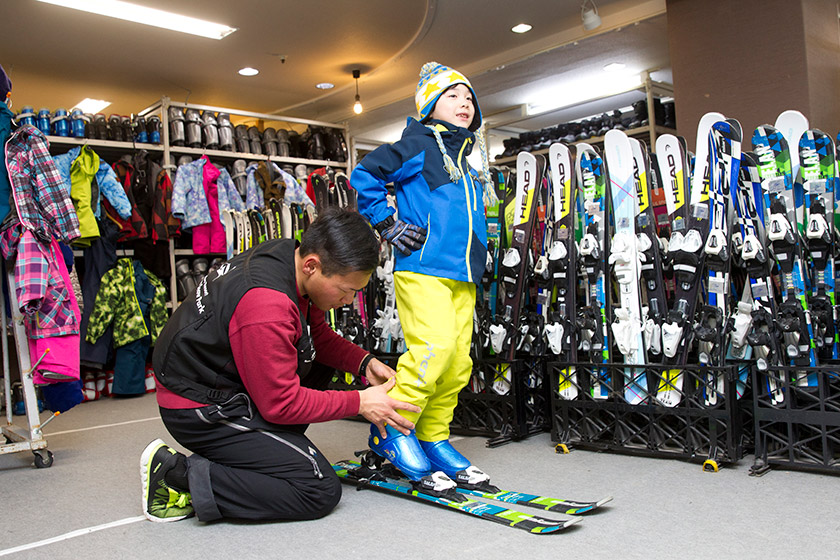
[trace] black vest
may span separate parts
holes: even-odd
[[[208,274],[195,291],[175,311],[160,334],[153,353],[153,364],[157,381],[176,394],[200,403],[220,405],[237,393],[246,392],[233,358],[228,332],[233,313],[242,297],[253,288],[267,288],[283,292],[297,305],[294,255],[296,244],[294,240],[281,239],[262,243],[250,250],[236,256]],[[301,312],[302,335],[295,344],[299,354],[288,358],[297,360],[299,377],[305,378],[315,354],[308,332],[306,317]]]

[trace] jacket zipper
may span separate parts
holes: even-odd
[[[473,227],[472,210],[471,208],[474,204],[475,195],[473,186],[473,197],[470,196],[470,188],[468,182],[467,176],[464,172],[462,165],[463,152],[470,140],[469,138],[466,138],[460,150],[458,157],[458,165],[464,184],[467,205],[468,225],[467,245],[465,259],[468,281],[472,282],[470,262],[471,243]],[[470,178],[470,184],[472,182]]]
[[[422,262],[423,257],[426,245],[427,244],[430,237],[431,229],[430,224],[431,226],[430,217],[430,212],[427,216],[427,234],[422,246],[422,248],[420,254],[420,261]]]

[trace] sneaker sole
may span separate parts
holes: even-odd
[[[140,470],[142,493],[141,497],[144,516],[150,521],[158,523],[163,523],[181,520],[188,516],[183,516],[164,518],[157,517],[151,514],[148,510],[148,503],[150,487],[149,480],[149,463],[159,448],[166,446],[165,442],[158,438],[147,445],[142,454],[140,460]]]

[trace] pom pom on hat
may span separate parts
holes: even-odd
[[[475,91],[466,76],[451,68],[435,62],[427,62],[421,69],[420,76],[415,95],[415,102],[421,122],[428,118],[441,94],[450,87],[457,84],[464,84],[472,91],[475,114],[468,130],[475,131],[481,126],[482,118]]]

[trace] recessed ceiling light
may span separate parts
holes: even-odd
[[[331,89],[335,87],[336,86],[332,83],[327,82],[323,82],[316,84],[316,88],[324,90]]]
[[[255,75],[259,74],[259,70],[256,69],[251,67],[244,67],[239,70],[238,73],[243,76],[255,76]]]
[[[614,72],[622,70],[627,66],[623,63],[613,62],[604,66],[603,69],[608,72]]]
[[[526,23],[521,23],[511,28],[512,32],[521,34],[530,31],[532,28],[532,26]]]
[[[73,106],[71,109],[80,109],[84,113],[92,113],[90,114],[98,113],[111,104],[112,103],[108,101],[89,98],[85,98],[85,99]]]
[[[171,30],[219,40],[236,31],[236,28],[191,17],[146,7],[118,0],[39,0],[39,1],[69,8]]]

